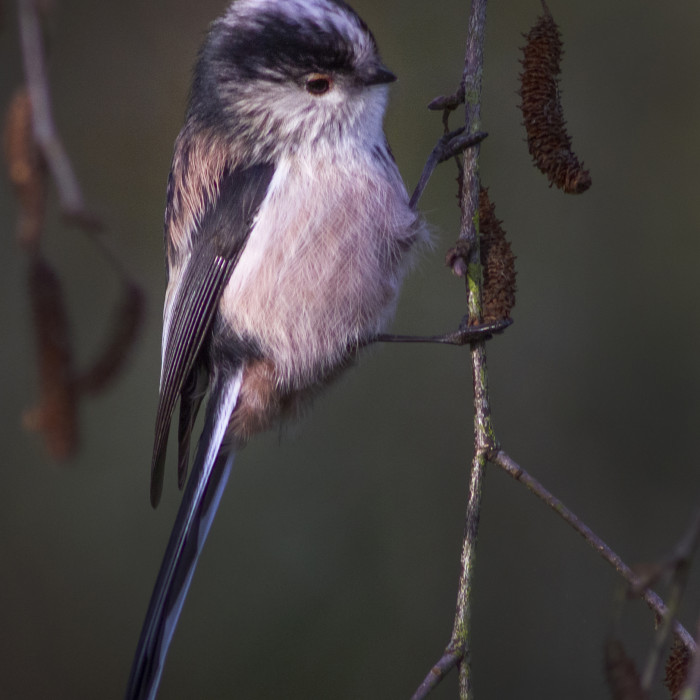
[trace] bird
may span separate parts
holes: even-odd
[[[427,226],[411,205],[382,126],[391,83],[397,78],[382,62],[374,35],[356,12],[343,0],[234,0],[210,27],[196,61],[184,124],[176,139],[167,188],[164,233],[167,279],[163,315],[161,370],[151,470],[150,502],[157,507],[163,486],[168,438],[177,404],[178,486],[186,486],[146,615],[126,690],[128,700],[156,697],[167,654],[199,556],[230,473],[234,458],[252,436],[297,416],[323,388],[354,363],[357,354],[392,320],[400,286],[418,248],[428,240]],[[187,480],[191,437],[198,412],[206,396],[204,422]]]

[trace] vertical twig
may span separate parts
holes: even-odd
[[[454,254],[449,257],[454,274],[466,278],[468,326],[480,326],[482,315],[481,293],[483,280],[480,258],[479,233],[479,203],[480,181],[478,168],[480,151],[480,107],[487,0],[472,0],[469,18],[463,75],[456,94],[435,99],[428,108],[442,111],[445,130],[444,144],[439,144],[440,154],[431,165],[430,173],[436,164],[449,157],[447,145],[457,137],[470,141],[460,168],[461,180],[460,203],[461,214],[460,232]],[[455,617],[451,639],[442,657],[430,671],[411,700],[424,699],[456,664],[459,668],[459,695],[461,700],[473,699],[469,647],[471,616],[471,597],[485,468],[490,454],[497,450],[492,428],[486,363],[485,340],[471,342],[471,358],[474,393],[474,454],[471,467],[464,536],[460,563],[461,569]],[[456,132],[448,132],[449,113],[465,103],[465,128]],[[428,178],[423,176],[411,203],[416,201]]]
[[[481,130],[481,91],[483,67],[483,52],[486,18],[486,8],[487,0],[473,0],[469,20],[464,69],[460,88],[460,92],[465,104],[465,126],[467,135],[475,134]],[[463,164],[463,178],[461,202],[462,216],[460,238],[473,247],[478,245],[479,178],[480,145],[478,141],[472,148],[465,152]],[[470,262],[479,262],[478,249],[475,256],[473,250]]]
[[[464,653],[459,665],[459,695],[461,700],[470,700],[473,696],[469,644],[471,621],[471,601],[484,475],[489,452],[493,447],[485,347],[485,341],[479,341],[471,345],[472,376],[474,391],[474,455],[472,460],[465,528],[461,559],[461,571],[452,641]],[[478,324],[481,320],[481,290],[483,278],[480,260],[479,235],[479,165],[480,143],[465,151],[462,176],[460,241],[468,252],[466,269],[457,267],[464,264],[464,258],[456,258],[453,268],[457,274],[466,274],[467,298],[469,325]],[[472,0],[461,90],[464,96],[466,134],[477,133],[481,128],[480,109],[486,10],[486,0]]]

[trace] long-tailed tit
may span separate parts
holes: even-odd
[[[200,403],[208,388],[206,416],[189,480],[151,600],[128,685],[127,698],[155,698],[166,655],[197,560],[230,471],[234,453],[253,434],[298,411],[309,398],[351,363],[359,348],[371,340],[390,319],[411,248],[425,237],[425,227],[412,209],[382,130],[388,87],[396,77],[382,64],[372,32],[353,10],[341,0],[236,0],[212,26],[198,57],[185,124],[176,141],[168,187],[165,228],[168,280],[164,310],[160,391],[152,466],[151,499],[155,507],[161,495],[167,440],[175,404],[180,398],[178,484],[184,485],[188,464],[190,436]]]

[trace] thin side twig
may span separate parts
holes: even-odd
[[[528,473],[507,454],[502,450],[498,450],[490,455],[489,460],[525,486],[553,510],[578,533],[633,587],[640,587],[640,577],[589,527],[560,500],[552,494],[535,478]],[[645,587],[640,595],[650,609],[661,619],[665,618],[668,614],[668,608],[661,598],[651,589]],[[696,645],[692,636],[676,619],[672,627],[674,633],[690,652],[695,653]]]
[[[670,589],[666,604],[667,610],[659,626],[642,675],[641,682],[642,688],[649,693],[662,661],[665,647],[673,630],[673,625],[685,594],[692,559],[698,547],[700,535],[700,510],[696,510],[687,531],[666,562],[661,564],[660,570],[665,573],[672,572]],[[652,583],[642,580],[641,583],[647,590]],[[632,590],[638,594],[640,590]]]
[[[53,116],[41,20],[37,0],[18,0],[18,16],[20,40],[26,84],[31,104],[32,126],[34,139],[45,161],[58,195],[61,212],[66,219],[90,235],[90,239],[125,284],[134,287],[138,286],[125,266],[104,237],[98,235],[104,228],[101,220],[88,209],[78,180],[68,154],[60,138]]]
[[[32,108],[32,122],[35,139],[43,154],[57,190],[62,210],[66,216],[80,220],[95,220],[87,212],[82,192],[70,160],[57,132],[53,117],[41,24],[35,0],[18,0],[18,14],[21,46],[26,80]]]
[[[459,663],[463,656],[462,652],[447,648],[443,656],[433,667],[411,698],[411,700],[424,700],[440,683],[447,674]]]

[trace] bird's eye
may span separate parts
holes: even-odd
[[[312,74],[307,79],[305,85],[307,92],[315,96],[319,96],[329,92],[333,84],[333,82],[330,76],[323,74]]]

